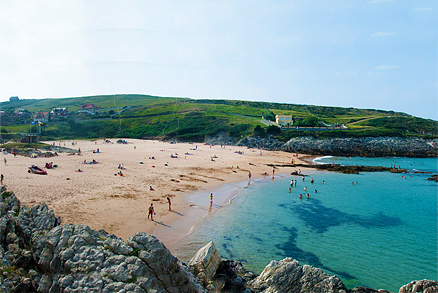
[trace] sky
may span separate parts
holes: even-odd
[[[111,94],[142,94],[203,99],[226,99],[391,110],[438,121],[437,73],[438,69],[438,0],[406,0],[213,0],[94,0],[42,1],[1,0],[0,8],[0,101],[6,101],[13,95],[21,99],[40,98],[56,98]]]

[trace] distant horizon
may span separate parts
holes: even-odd
[[[18,97],[20,101],[23,100],[33,100],[56,99],[62,99],[81,98],[90,97],[105,96],[128,95],[133,95],[148,96],[162,98],[174,98],[181,99],[204,100],[232,100],[230,99],[197,99],[188,97],[168,96],[162,96],[146,94],[131,93],[129,94],[107,94],[87,95],[83,96],[65,97],[58,97],[36,98],[22,98]],[[432,120],[438,122],[438,120],[412,115],[412,114],[400,111],[389,110],[385,109],[373,108],[348,107],[339,106],[325,105],[308,104],[288,103],[282,102],[260,101],[240,100],[236,99],[235,101],[244,101],[253,102],[268,103],[277,104],[300,105],[310,106],[333,107],[342,108],[346,109],[351,108],[365,110],[373,110],[390,112],[407,114],[408,115],[419,118]],[[6,101],[0,101],[0,103],[4,103],[11,102],[8,100]]]
[[[31,0],[0,1],[0,101],[7,101],[12,95],[27,99],[75,97],[117,93],[146,93],[153,96],[258,101],[365,109],[384,109],[438,121],[438,34],[438,2],[433,0],[408,1],[396,0],[314,0],[310,1],[212,0],[177,1],[173,0],[92,1],[79,0],[73,1]]]

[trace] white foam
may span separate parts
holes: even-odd
[[[313,160],[314,163],[319,164],[326,164],[318,161],[329,158],[331,158],[334,156],[325,156],[321,157],[318,157]]]

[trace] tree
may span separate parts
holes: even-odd
[[[254,136],[258,136],[263,137],[265,134],[265,129],[263,128],[259,125],[257,125],[254,129]]]
[[[266,133],[267,132],[269,134],[280,134],[281,132],[281,128],[273,125],[272,125],[268,126]]]
[[[319,119],[315,116],[307,116],[306,118],[299,122],[299,126],[311,127],[315,127],[319,126]]]

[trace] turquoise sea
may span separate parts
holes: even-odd
[[[353,175],[322,171],[307,172],[303,182],[302,177],[286,175],[254,181],[248,188],[242,188],[238,195],[227,205],[218,209],[196,226],[192,234],[182,240],[181,245],[214,241],[223,258],[241,261],[247,269],[260,273],[271,260],[280,260],[286,257],[296,258],[300,263],[316,266],[331,274],[337,274],[348,288],[362,286],[398,292],[399,287],[413,280],[428,279],[437,280],[437,203],[438,183],[427,180],[430,174],[413,173],[417,170],[438,173],[438,160],[429,158],[369,158],[323,157],[315,162],[353,165],[394,166],[409,169],[408,175],[385,172],[372,172]],[[298,184],[288,191],[292,179]],[[315,183],[309,182],[312,177]]]

